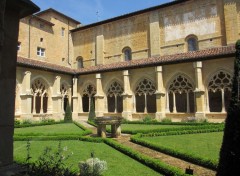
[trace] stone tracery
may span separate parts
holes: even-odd
[[[88,112],[90,111],[91,99],[94,101],[95,104],[94,96],[96,93],[96,89],[93,85],[89,84],[88,84],[83,91],[82,103],[83,105],[83,112]]]
[[[145,78],[140,82],[136,88],[135,92],[136,96],[136,111],[139,112],[145,111],[144,112],[144,113],[151,112],[156,112],[156,95],[155,97],[156,88],[152,81],[149,81],[151,80]]]
[[[124,91],[122,87],[118,82],[114,81],[110,86],[107,92],[108,104],[108,110],[109,112],[113,112],[117,113],[118,112],[122,112],[123,106],[123,101],[122,96],[121,96]]]
[[[187,78],[183,75],[178,75],[171,83],[168,90],[168,101],[170,101],[166,103],[168,104],[167,111],[170,112],[176,113],[179,112],[185,112],[189,113],[194,111],[194,109],[193,104],[194,106],[194,100],[193,102],[194,97],[193,90],[194,90],[193,86]]]

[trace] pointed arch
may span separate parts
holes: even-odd
[[[153,81],[147,78],[142,78],[144,79],[139,80],[137,84],[136,85],[135,90],[136,106],[136,112],[152,113],[156,113],[156,97],[155,93],[156,91],[156,87]]]
[[[113,112],[118,113],[116,112],[121,113],[123,110],[123,101],[122,94],[124,91],[123,87],[122,86],[119,82],[115,81],[113,81],[109,86],[107,92],[106,91],[108,106],[108,112]]]
[[[212,112],[220,112],[225,113],[227,108],[229,107],[229,101],[231,96],[232,78],[232,74],[226,70],[221,69],[212,74],[209,78],[207,84],[207,111]]]
[[[65,112],[66,110],[67,104],[70,100],[70,96],[71,92],[70,91],[70,86],[66,83],[64,82],[61,84],[60,91],[62,98],[62,104],[61,108],[62,112]]]
[[[167,103],[168,107],[167,111],[170,112],[175,113],[179,112],[186,113],[191,113],[195,111],[194,91],[194,87],[193,83],[187,75],[181,73],[176,75],[169,81],[167,88],[168,92],[167,97],[168,102]]]
[[[89,112],[90,110],[91,101],[93,101],[94,105],[95,108],[95,100],[94,96],[96,93],[96,87],[93,85],[92,84],[88,84],[87,86],[86,84],[83,90],[82,102],[83,108],[83,112]]]
[[[35,78],[32,82],[31,86],[31,90],[33,95],[32,102],[32,112],[35,113],[39,114],[40,113],[47,113],[48,106],[49,94],[49,86],[43,79],[39,77],[40,78]]]

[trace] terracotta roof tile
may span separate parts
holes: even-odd
[[[72,75],[75,74],[75,70],[68,67],[66,67],[50,63],[36,60],[32,59],[22,58],[24,57],[18,57],[17,60],[17,64],[18,66],[22,66],[31,68],[35,68],[47,71],[49,71],[61,73],[68,74]]]
[[[22,66],[26,67],[35,68],[43,70],[73,75],[77,74],[80,75],[97,73],[104,72],[121,70],[126,69],[130,69],[147,67],[161,65],[172,64],[182,62],[189,62],[194,61],[214,59],[216,58],[228,56],[233,56],[236,50],[234,45],[229,46],[219,47],[196,51],[192,52],[182,53],[170,55],[160,56],[148,58],[129,61],[119,62],[111,64],[92,66],[92,67],[77,69],[72,69],[67,67],[61,66],[54,64],[31,59],[24,58],[22,57],[18,57],[17,62],[18,66]]]
[[[196,51],[192,52],[182,53],[171,55],[160,56],[148,58],[129,61],[120,62],[111,64],[101,65],[91,67],[87,68],[82,68],[77,70],[77,73],[81,75],[82,74],[86,74],[99,72],[103,72],[115,70],[129,69],[146,67],[151,66],[163,65],[176,63],[183,62],[196,61],[201,60],[205,60],[217,58],[222,56],[233,55],[235,52],[235,46],[231,45],[232,46],[219,47],[203,50]]]

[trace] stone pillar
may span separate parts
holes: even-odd
[[[94,95],[95,99],[95,109],[96,117],[100,117],[104,115],[104,109],[105,111],[104,104],[104,95],[102,87],[102,80],[100,72],[99,74],[96,74],[96,92],[97,92],[95,96]]]
[[[72,96],[73,94],[72,99],[72,105],[73,111],[72,116],[73,120],[77,120],[78,118],[78,97],[77,90],[78,82],[78,78],[74,77],[73,80],[73,86],[72,93],[73,91]]]
[[[156,107],[157,111],[155,117],[158,120],[160,120],[166,117],[165,112],[165,104],[166,98],[163,85],[163,75],[162,66],[157,66],[156,69],[156,94],[155,92],[156,96],[156,103],[157,109]]]
[[[54,119],[59,120],[63,119],[62,105],[62,96],[60,91],[61,87],[61,78],[60,76],[56,76],[54,81],[53,88],[52,103],[53,101],[53,115]]]
[[[200,61],[193,63],[193,65],[195,69],[195,76],[196,88],[194,92],[195,92],[195,96],[196,108],[195,116],[198,118],[205,118],[205,109],[204,105],[205,107],[204,100],[204,88],[202,80],[202,62]]]
[[[150,56],[159,56],[160,54],[160,33],[159,18],[158,11],[153,11],[151,12],[150,13],[150,31],[149,29],[150,37]]]
[[[101,26],[100,27],[97,32],[98,32],[96,39],[96,65],[99,65],[104,64],[104,38],[103,33],[102,29],[103,30]]]
[[[14,123],[15,97],[16,79],[16,75],[17,45],[18,39],[19,19],[26,16],[38,11],[39,9],[35,6],[33,6],[33,3],[27,0],[1,0],[0,3],[0,101],[1,99],[0,108],[0,168],[8,165],[12,164],[13,160],[13,145]],[[0,169],[0,175],[4,175],[7,173],[2,173]]]
[[[26,71],[24,74],[22,84],[22,92],[20,96],[21,98],[21,105],[22,113],[21,118],[24,119],[28,119],[32,118],[32,112],[34,112],[35,108],[35,103],[34,105],[35,98],[33,102],[33,108],[32,105],[32,100],[34,97],[33,93],[31,91],[31,73],[30,71]]]
[[[124,93],[122,94],[123,98],[123,110],[122,114],[123,118],[127,119],[128,120],[132,120],[133,106],[133,97],[131,92],[130,83],[130,77],[129,72],[128,70],[124,70],[123,72],[124,82]]]
[[[232,44],[234,43],[235,45],[236,39],[240,38],[239,37],[238,33],[239,35],[238,22],[238,10],[239,10],[237,6],[239,2],[236,1],[224,0],[224,14],[226,34],[226,39],[227,45]]]

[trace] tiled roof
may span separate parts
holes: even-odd
[[[46,62],[20,57],[18,57],[17,61],[17,65],[20,66],[39,69],[49,71],[68,74],[73,75],[80,75],[97,73],[104,72],[114,71],[126,69],[131,69],[147,67],[160,65],[164,65],[177,63],[197,61],[201,61],[218,58],[223,57],[234,56],[236,50],[234,45],[229,46],[219,47],[196,51],[192,52],[182,53],[170,55],[160,56],[148,58],[129,61],[119,62],[111,64],[102,65],[94,66],[86,68],[81,68],[77,70],[62,66]]]
[[[87,68],[82,68],[77,70],[78,75],[84,74],[95,73],[111,71],[116,70],[130,69],[147,67],[160,65],[164,65],[177,63],[184,62],[196,61],[212,59],[227,56],[233,56],[236,50],[235,51],[235,46],[231,46],[219,47],[191,52],[175,54],[173,55],[169,55],[153,57],[145,59],[140,59],[136,60],[113,63],[113,64],[100,65]]]
[[[66,67],[50,63],[46,62],[39,61],[37,60],[24,58],[22,57],[18,57],[17,60],[17,66],[21,66],[30,68],[39,69],[47,71],[57,72],[59,73],[68,74],[72,75],[76,73],[75,72],[73,69]]]

